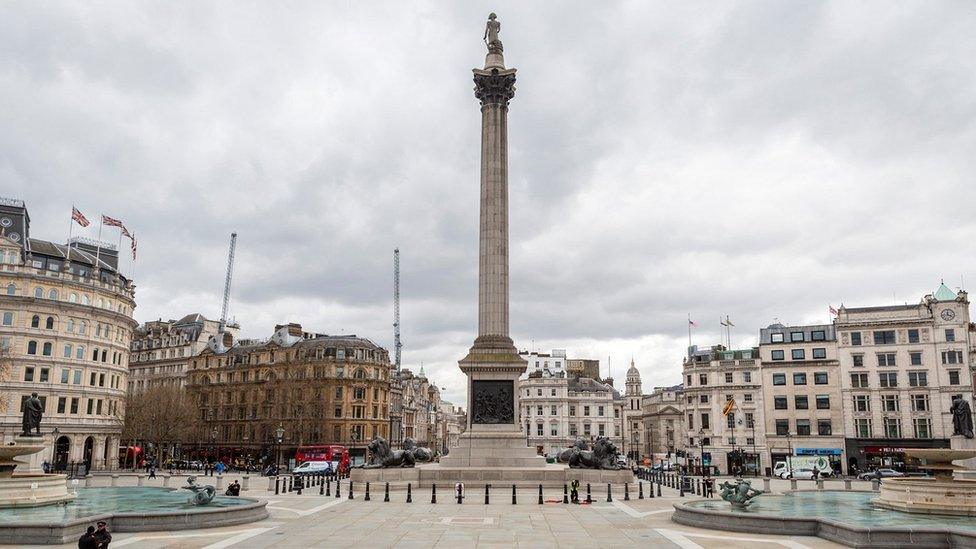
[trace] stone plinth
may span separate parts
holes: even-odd
[[[956,470],[955,475],[956,478],[964,477],[972,478],[976,478],[976,458],[968,458],[970,459],[956,460],[953,463],[961,467],[963,470]],[[954,450],[963,450],[976,451],[976,439],[969,439],[959,435],[955,435],[950,438],[950,448]]]
[[[29,447],[33,449],[33,453],[29,454],[19,453],[13,459],[18,463],[15,472],[19,474],[43,474],[43,469],[44,437],[36,436],[30,437],[19,435],[15,437],[15,446],[22,447]]]
[[[76,494],[68,492],[67,487],[66,476],[59,474],[30,474],[26,475],[16,474],[10,477],[0,480],[0,507],[32,507],[52,504],[74,499]]]
[[[439,465],[444,468],[477,468],[496,467],[511,468],[515,467],[532,468],[545,468],[547,464],[544,457],[538,455],[536,449],[528,447],[525,436],[519,431],[515,432],[465,432],[459,438],[459,445],[451,449],[450,454],[442,458]]]

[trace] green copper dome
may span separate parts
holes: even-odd
[[[942,301],[952,301],[956,299],[957,295],[945,285],[943,281],[933,296],[935,300]]]

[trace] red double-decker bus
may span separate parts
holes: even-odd
[[[339,472],[344,474],[348,472],[350,464],[350,456],[347,448],[340,445],[310,445],[306,446],[299,446],[295,454],[296,466],[307,461],[328,461],[334,463],[338,463]]]

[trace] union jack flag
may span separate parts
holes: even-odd
[[[110,217],[103,214],[102,217],[102,223],[106,225],[112,226],[119,227],[124,229],[124,225],[122,221]]]
[[[90,224],[89,220],[76,208],[72,207],[71,219],[79,224],[80,226],[85,227],[89,226]]]

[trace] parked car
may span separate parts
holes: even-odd
[[[882,468],[874,471],[862,473],[858,476],[858,480],[872,480],[878,477],[880,472],[880,478],[904,477],[904,473],[888,468]]]
[[[792,470],[792,474],[788,471],[781,472],[781,478],[787,479],[813,480],[814,474],[813,469],[805,468],[796,468]]]

